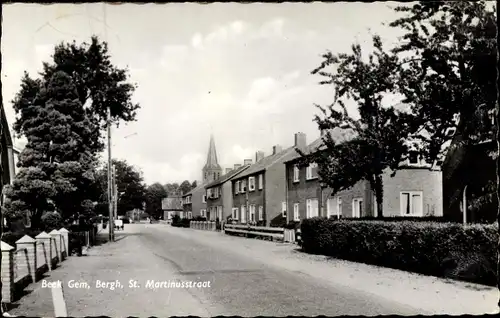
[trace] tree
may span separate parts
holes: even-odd
[[[363,61],[361,48],[358,44],[352,46],[352,54],[343,54],[333,55],[330,51],[323,55],[324,62],[311,74],[318,74],[327,78],[319,84],[333,86],[336,92],[334,102],[326,107],[315,105],[322,111],[323,117],[316,116],[315,120],[322,131],[346,130],[352,133],[351,140],[339,142],[333,138],[331,133],[325,134],[323,138],[324,149],[312,153],[303,157],[302,164],[313,162],[318,164],[318,173],[323,183],[332,189],[333,193],[350,188],[362,179],[368,181],[375,195],[377,203],[378,215],[383,217],[383,185],[382,176],[388,168],[395,172],[403,160],[407,158],[410,145],[407,141],[407,115],[394,108],[383,105],[383,98],[394,89],[398,60],[396,56],[385,52],[379,37],[373,36],[375,52],[369,55],[368,62]],[[349,113],[345,101],[350,100],[356,102],[358,117]],[[333,71],[326,71],[327,67],[331,67]]]
[[[167,197],[167,193],[164,187],[159,183],[154,183],[147,188],[146,193],[146,213],[155,217],[158,218],[162,215],[162,199]]]
[[[143,178],[139,170],[129,164],[124,160],[113,160],[113,165],[115,166],[117,190],[118,194],[117,211],[117,215],[124,215],[129,211],[136,209],[142,209],[144,201],[146,203],[146,187],[143,181]],[[97,187],[101,189],[107,189],[98,201],[98,209],[101,214],[107,214],[108,210],[107,185],[107,167],[103,167],[98,173],[97,179],[99,180]]]
[[[168,194],[174,193],[178,191],[179,191],[179,184],[177,183],[171,183],[173,184],[168,183],[164,186],[167,193]]]
[[[80,104],[71,78],[65,72],[56,72],[48,82],[37,92],[33,105],[28,108],[29,112],[24,117],[24,132],[28,139],[28,143],[18,159],[21,170],[14,182],[6,191],[6,208],[9,218],[23,216],[30,212],[33,214],[32,225],[37,228],[44,212],[49,212],[55,208],[63,217],[81,210],[84,201],[88,198],[85,190],[93,181],[93,165],[94,159],[86,142],[87,138],[90,134],[88,127],[89,122]]]
[[[197,180],[193,181],[191,185],[191,189],[195,189],[197,186],[197,181],[195,181]]]
[[[128,78],[128,70],[115,67],[111,62],[106,41],[101,43],[97,37],[93,35],[90,45],[84,42],[80,46],[76,42],[68,43],[62,43],[56,46],[51,62],[44,62],[44,68],[39,79],[33,79],[25,72],[21,85],[21,89],[13,101],[13,106],[18,117],[13,126],[16,133],[25,135],[37,110],[31,105],[45,103],[44,97],[40,96],[40,91],[56,72],[62,71],[70,75],[76,87],[76,92],[80,107],[88,118],[87,128],[91,133],[85,136],[85,143],[91,150],[92,154],[96,154],[102,150],[104,145],[101,140],[103,130],[106,126],[107,111],[109,107],[113,122],[117,124],[121,121],[127,122],[135,120],[139,105],[131,102],[131,96],[134,91],[135,86],[127,82]]]
[[[191,184],[188,180],[184,180],[179,187],[180,192],[183,194],[185,194],[192,190],[192,188]]]

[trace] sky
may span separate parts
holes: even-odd
[[[113,65],[130,69],[130,81],[139,85],[132,98],[141,105],[136,121],[113,129],[112,156],[139,167],[147,184],[200,180],[202,167],[206,160],[210,134],[214,135],[219,163],[224,169],[243,163],[244,159],[255,159],[255,152],[261,150],[270,156],[273,145],[293,146],[295,132],[306,133],[308,144],[320,136],[317,126],[313,119],[318,110],[313,104],[327,105],[333,101],[333,88],[317,84],[323,78],[310,72],[322,62],[321,55],[329,50],[334,53],[349,52],[353,43],[360,43],[363,49],[371,50],[371,34],[379,34],[387,45],[395,43],[402,32],[384,25],[397,17],[392,8],[397,2],[353,3],[255,3],[249,4],[227,3],[204,4],[184,3],[156,4],[56,4],[52,5],[20,4],[3,5],[2,64],[2,93],[9,124],[14,123],[15,115],[11,101],[20,88],[20,80],[25,69],[33,76],[41,70],[42,62],[50,59],[54,46],[62,41],[87,42],[93,34],[108,42]],[[23,139],[17,143],[22,147]]]

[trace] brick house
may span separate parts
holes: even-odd
[[[231,180],[236,177],[249,168],[249,165],[234,164],[234,169],[226,169],[226,173],[217,180],[210,183],[205,186],[206,192],[206,204],[207,208],[205,217],[209,220],[215,221],[218,217],[221,220],[226,220],[230,216],[233,203]]]
[[[204,216],[206,213],[206,199],[205,184],[201,184],[187,193],[182,196],[183,204],[183,211],[187,218],[195,218],[199,216]]]
[[[172,219],[174,215],[178,215],[182,218],[185,218],[182,201],[182,197],[180,193],[169,193],[167,198],[162,199],[162,209],[164,214],[163,218],[165,219],[163,220],[168,220]]]
[[[287,207],[290,212],[287,217],[287,221],[296,221],[317,216],[329,217],[333,216],[342,217],[378,216],[377,211],[375,197],[368,181],[361,180],[350,189],[342,191],[332,196],[332,190],[321,185],[318,175],[316,165],[312,164],[307,167],[301,167],[296,163],[300,157],[298,153],[291,159],[286,162],[287,198]],[[411,154],[410,159],[406,162],[401,163],[400,167],[395,176],[391,178],[389,169],[382,177],[384,186],[383,208],[384,216],[443,216],[442,172],[421,160],[415,154]],[[304,149],[307,153],[322,147],[322,137],[305,147],[305,136],[295,145]],[[335,130],[330,132],[333,140],[349,140],[354,135],[348,131]]]
[[[282,219],[286,214],[286,190],[285,167],[283,163],[296,153],[293,146],[283,150],[281,146],[275,145],[271,155],[265,157],[263,152],[256,152],[256,162],[251,165],[251,159],[246,160],[246,163],[250,164],[248,169],[244,172],[231,180],[233,193],[232,219],[243,224],[250,222],[254,222],[263,226],[269,226],[273,220]]]

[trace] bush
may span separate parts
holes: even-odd
[[[187,218],[183,218],[181,219],[179,215],[174,215],[172,219],[172,221],[171,225],[175,227],[180,227],[189,228],[190,226],[190,222],[191,220]]]
[[[43,215],[41,219],[42,223],[42,227],[47,233],[55,229],[57,230],[61,228],[63,226],[63,222],[62,218],[60,214],[56,212],[48,212]]]
[[[195,221],[207,221],[206,217],[198,216],[197,216],[191,220]]]
[[[371,264],[436,276],[454,278],[482,284],[496,285],[496,247],[498,240],[497,225],[481,225],[477,224],[464,226],[459,224],[439,222],[424,222],[406,221],[396,222],[374,221],[356,221],[334,220],[322,218],[305,219],[301,225],[304,252],[327,255],[342,259]]]
[[[16,247],[16,246],[15,242],[21,238],[25,235],[27,235],[33,238],[34,238],[43,231],[39,230],[36,230],[26,229],[24,231],[20,232],[8,232],[2,233],[2,237],[1,240],[6,243],[12,246],[12,247]]]

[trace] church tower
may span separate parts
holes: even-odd
[[[211,134],[209,147],[207,157],[207,161],[205,165],[202,170],[203,182],[211,182],[217,179],[221,176],[222,172],[222,168],[218,163],[216,150],[213,136]]]

